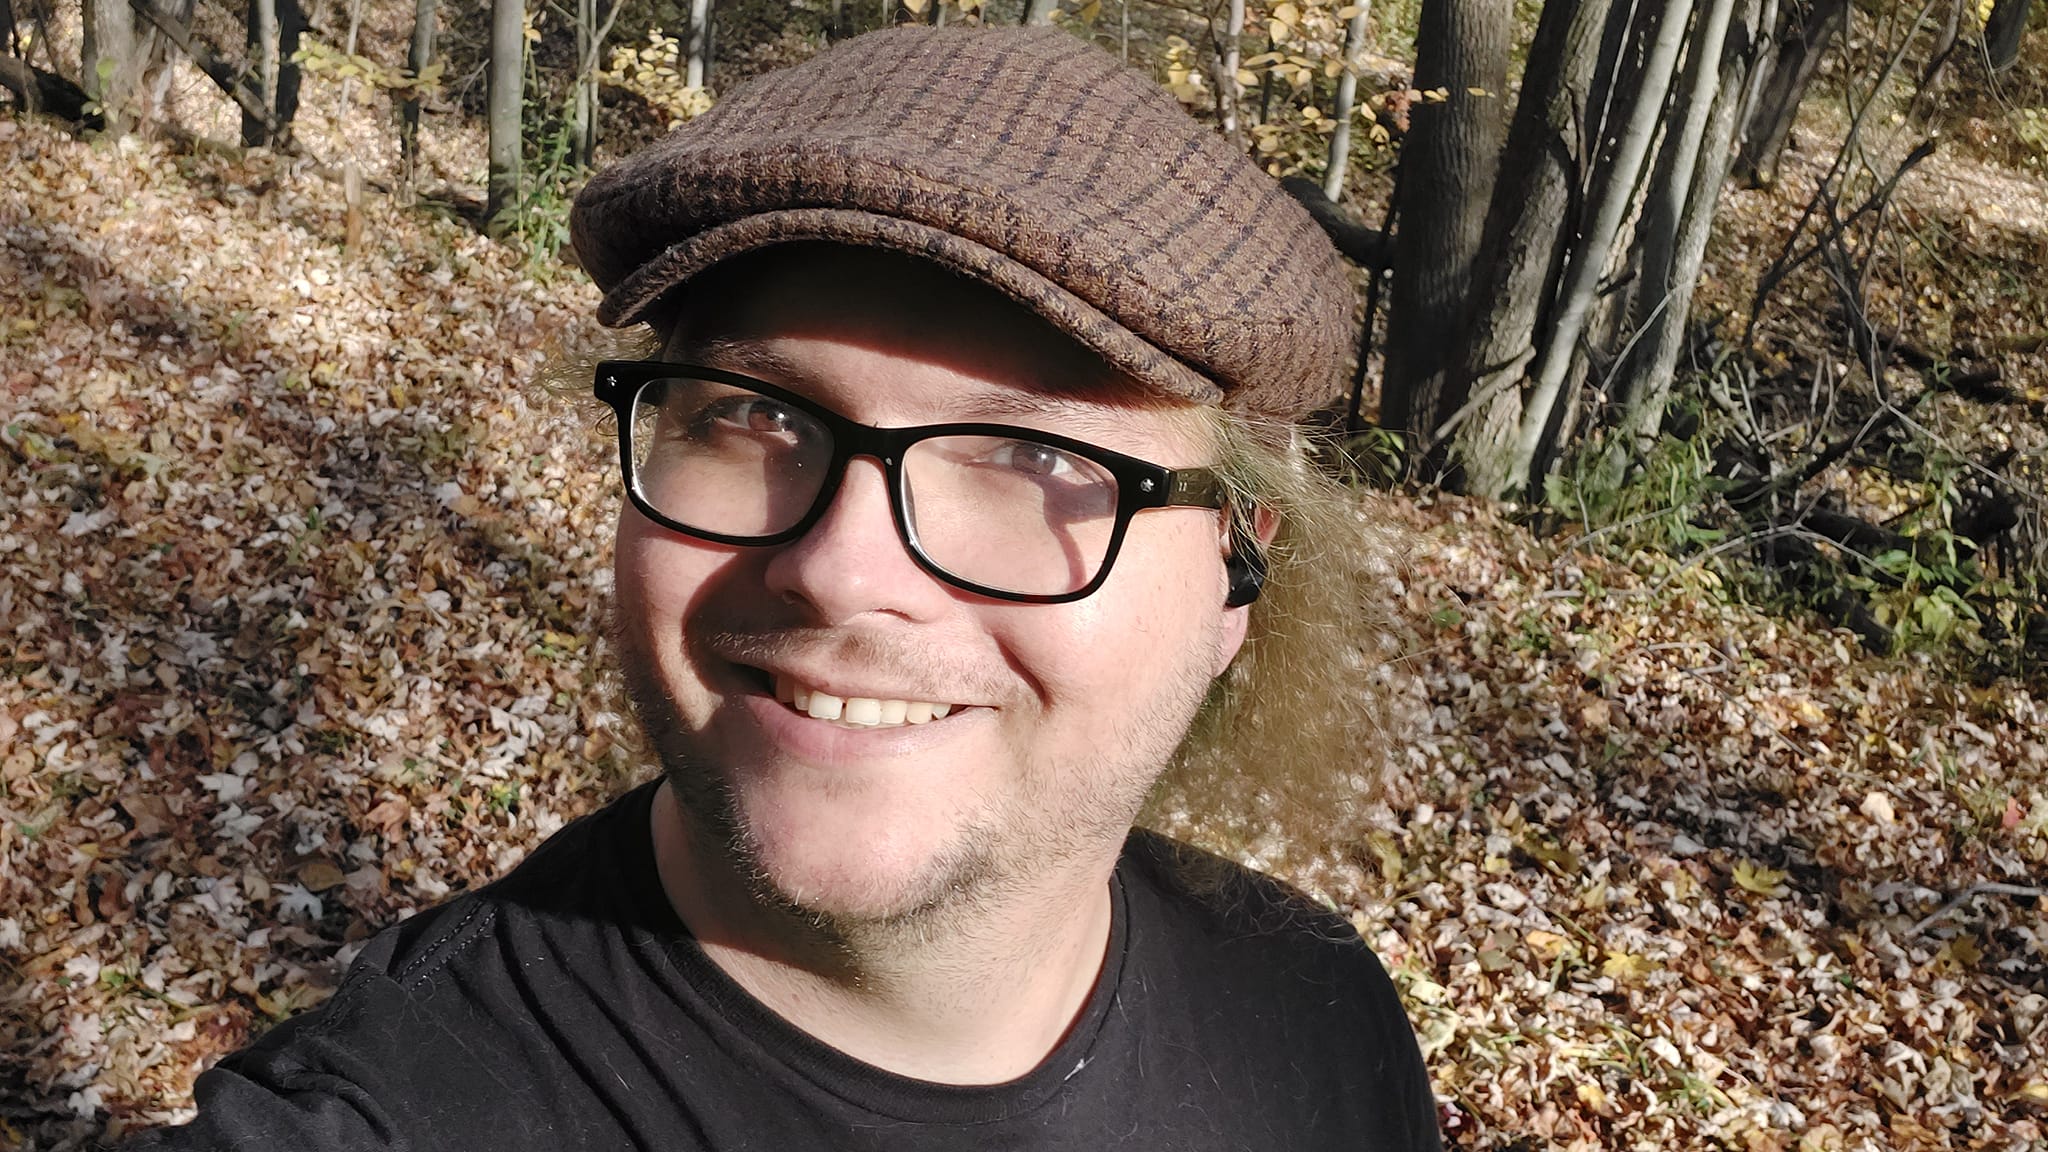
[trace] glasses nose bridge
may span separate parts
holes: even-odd
[[[889,516],[899,541],[912,558],[923,562],[909,522],[909,509],[904,506],[898,482],[903,451],[910,441],[902,435],[907,432],[914,435],[918,430],[877,427],[840,417],[830,429],[835,441],[835,463],[811,520],[810,528],[815,528],[817,521],[828,515],[830,506],[838,502],[845,488],[847,472],[855,459],[870,458],[879,465]]]

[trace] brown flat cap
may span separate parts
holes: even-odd
[[[804,63],[739,86],[709,112],[589,181],[572,208],[572,236],[579,259],[605,293],[598,319],[614,327],[662,317],[664,296],[719,261],[764,246],[795,240],[826,240],[906,251],[990,284],[1041,315],[1127,374],[1167,396],[1292,417],[1337,394],[1350,348],[1352,292],[1338,255],[1310,215],[1250,160],[1186,114],[1162,88],[1105,52],[1058,28],[901,27],[855,37]]]

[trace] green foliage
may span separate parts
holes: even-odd
[[[1697,431],[1686,437],[1665,434],[1645,453],[1634,453],[1626,436],[1597,433],[1582,449],[1566,457],[1560,468],[1544,478],[1545,499],[1554,511],[1574,519],[1621,550],[1649,549],[1679,555],[1722,540],[1726,531],[1700,523],[1710,504],[1726,486],[1712,474],[1713,456],[1707,436]]]
[[[1981,619],[1967,594],[1999,592],[1987,583],[1973,559],[1977,545],[1952,530],[1959,499],[1956,482],[1967,464],[1940,452],[1926,460],[1923,503],[1896,524],[1910,539],[1911,547],[1891,549],[1857,561],[1844,576],[1845,584],[1865,594],[1878,621],[1895,632],[1902,646],[1911,649],[1939,648],[1958,642],[1971,649],[1982,648]]]

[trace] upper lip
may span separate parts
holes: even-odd
[[[774,677],[792,680],[815,692],[819,691],[844,699],[902,700],[952,704],[958,707],[973,706],[971,702],[959,700],[949,693],[955,690],[906,689],[893,687],[881,688],[871,684],[860,684],[847,677],[827,672],[811,672],[747,665],[771,678],[770,691]]]

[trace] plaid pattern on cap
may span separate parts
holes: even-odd
[[[613,327],[661,317],[664,296],[706,268],[742,252],[792,240],[828,240],[907,251],[993,285],[1161,394],[1248,411],[1296,416],[1338,393],[1351,343],[1352,291],[1337,252],[1309,215],[1255,164],[1187,115],[1164,90],[1107,53],[1057,28],[901,27],[853,38],[798,66],[743,84],[703,116],[592,179],[573,204],[572,236],[579,259],[605,293],[598,319]]]

